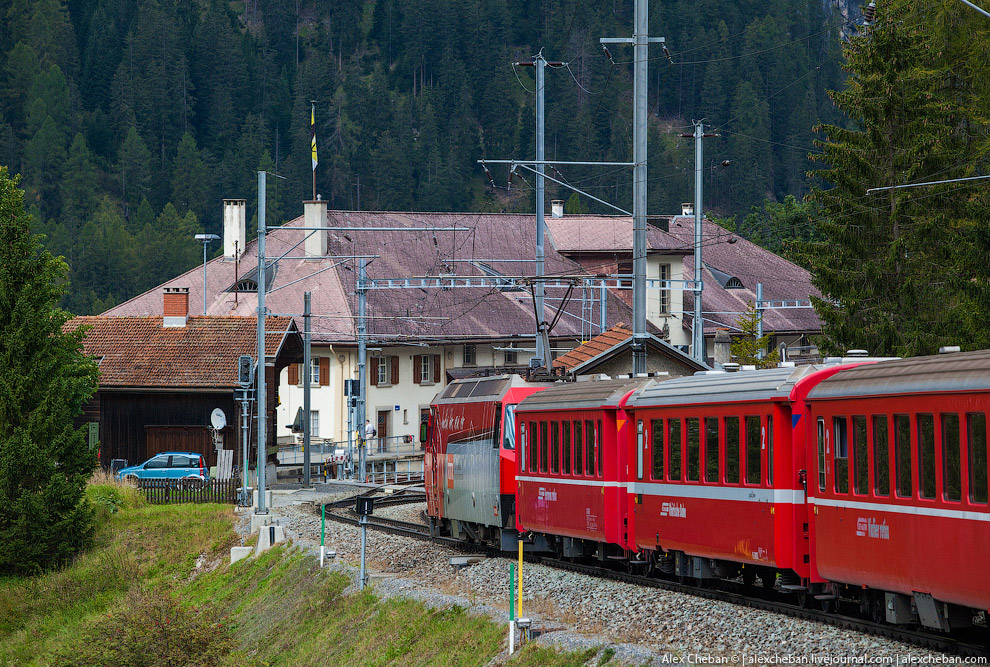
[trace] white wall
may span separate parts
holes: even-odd
[[[368,353],[368,367],[369,381],[366,388],[366,417],[375,424],[379,410],[389,410],[389,436],[411,435],[418,439],[420,409],[427,409],[438,392],[446,385],[446,369],[464,366],[464,344],[425,347],[413,346],[379,347]],[[338,347],[313,345],[311,358],[329,357],[330,383],[325,386],[311,383],[311,410],[319,410],[320,438],[346,442],[348,411],[343,389],[343,380],[349,378],[357,379],[357,349],[353,347]],[[303,383],[288,385],[288,369],[284,369],[280,376],[277,436],[284,440],[291,438],[291,432],[285,427],[294,421],[297,410],[303,403]],[[372,386],[370,382],[371,356],[387,357],[396,356],[399,360],[399,383],[388,386]],[[439,381],[431,384],[414,383],[413,379],[414,363],[413,358],[417,355],[441,355],[441,371]],[[506,347],[507,343],[475,344],[476,356],[475,367],[504,367],[504,352],[495,348]],[[527,366],[534,352],[519,350],[515,366]],[[533,343],[531,338],[514,344],[532,348]]]
[[[683,330],[683,289],[671,289],[669,293],[670,304],[668,314],[660,313],[660,289],[647,289],[647,319],[658,328],[663,328],[665,320],[669,328],[670,334],[669,343],[673,345],[690,345],[690,332]],[[684,280],[682,255],[663,255],[649,254],[647,261],[647,275],[650,280],[659,278],[661,264],[669,264],[671,268],[670,275],[670,280]]]

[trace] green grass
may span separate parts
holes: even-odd
[[[221,505],[147,506],[138,495],[111,483],[92,486],[88,492],[101,518],[95,547],[63,570],[29,578],[0,580],[0,665],[94,665],[118,667],[133,665],[339,665],[381,666],[388,665],[484,666],[503,649],[505,627],[459,608],[430,609],[420,603],[404,599],[380,600],[370,591],[344,593],[350,582],[342,575],[318,570],[314,559],[284,545],[259,556],[228,565],[229,547],[240,542],[233,531],[233,510]],[[566,654],[530,644],[509,665],[549,665],[559,667],[602,664],[597,650]],[[194,575],[196,559],[204,553],[220,565]]]

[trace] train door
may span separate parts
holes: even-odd
[[[442,494],[441,481],[442,477],[440,473],[439,466],[443,464],[443,458],[441,454],[438,430],[436,426],[436,414],[434,410],[427,418],[427,437],[425,445],[424,464],[424,482],[427,498],[427,514],[432,517],[441,517]]]

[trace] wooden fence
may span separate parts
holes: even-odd
[[[227,503],[232,504],[237,502],[238,480],[232,478],[227,480],[213,479],[200,483],[192,483],[188,480],[162,479],[139,480],[138,487],[144,494],[148,502],[152,504],[191,503]]]

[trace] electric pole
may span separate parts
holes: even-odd
[[[515,66],[531,66],[535,68],[536,80],[536,132],[535,136],[536,150],[536,245],[535,254],[536,264],[535,271],[538,279],[534,285],[535,310],[537,319],[536,352],[535,356],[548,370],[551,362],[550,351],[544,343],[544,331],[546,327],[544,306],[545,300],[545,285],[539,278],[545,276],[545,217],[544,213],[545,199],[545,66],[558,67],[563,66],[562,62],[548,62],[542,54],[542,48],[532,61],[514,63]]]
[[[648,110],[648,47],[650,43],[663,43],[664,37],[648,37],[648,0],[635,0],[634,32],[632,38],[602,38],[601,43],[632,43],[634,50],[633,161],[633,358],[632,370],[634,374],[646,373],[646,290],[647,251],[646,244],[647,222],[647,169],[648,151],[647,132]]]
[[[716,134],[705,134],[703,121],[695,121],[695,130],[693,134],[681,134],[682,137],[695,139],[695,194],[694,213],[695,219],[693,260],[694,264],[694,308],[692,330],[692,356],[698,361],[704,364],[706,354],[703,330],[702,299],[703,285],[702,260],[703,198],[703,139],[720,136]]]
[[[265,324],[266,310],[265,302],[266,290],[265,242],[266,238],[266,171],[258,171],[258,275],[257,344],[258,348],[256,385],[258,406],[257,471],[258,502],[255,513],[261,515],[268,514],[265,501],[267,442],[266,429],[268,412],[267,408]]]

